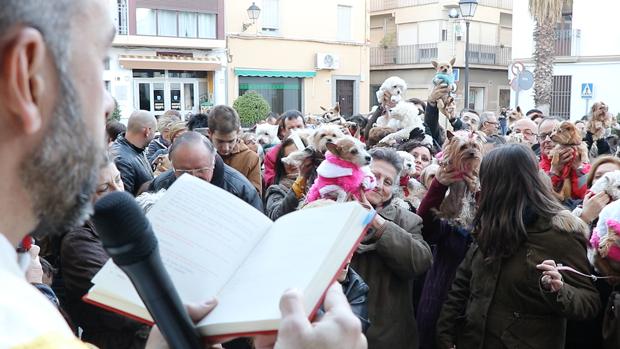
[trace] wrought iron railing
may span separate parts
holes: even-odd
[[[128,17],[128,7],[127,0],[117,0],[118,14],[118,24],[117,22],[118,30],[118,34],[121,35],[127,35],[128,33],[128,28],[129,24]]]
[[[400,64],[407,64],[430,63],[432,59],[437,59],[438,55],[438,51],[437,44],[419,44],[415,45],[405,45],[401,46],[384,48],[385,47],[371,47],[370,52],[370,66],[378,66]]]
[[[469,55],[469,60],[470,64],[478,64],[491,65],[508,66],[511,60],[511,47],[500,46],[490,45],[474,44],[470,44]]]
[[[555,56],[572,56],[572,43],[574,34],[572,29],[562,29],[554,31],[556,35],[555,40]]]
[[[438,3],[438,0],[370,0],[369,9],[371,12],[378,11],[388,10],[402,7],[406,7],[422,5],[434,3]]]

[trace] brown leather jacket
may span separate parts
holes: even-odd
[[[242,142],[238,142],[231,154],[225,157],[222,157],[224,163],[238,171],[247,178],[250,182],[257,190],[260,195],[262,192],[261,170],[260,161],[258,154],[251,150]]]

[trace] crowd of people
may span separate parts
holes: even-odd
[[[389,113],[390,105],[380,105],[372,114],[344,118],[328,115],[308,117],[295,110],[265,116],[261,124],[273,124],[274,137],[265,139],[255,133],[258,126],[243,128],[236,110],[226,105],[215,106],[206,114],[194,114],[186,120],[174,109],[157,118],[147,111],[135,111],[125,126],[117,121],[108,122],[109,157],[100,171],[95,199],[112,191],[128,191],[140,202],[153,200],[153,195],[165,192],[181,174],[189,174],[224,189],[274,220],[309,205],[306,197],[329,150],[314,146],[319,138],[326,144],[348,137],[365,144],[372,159],[369,166],[377,186],[349,198],[377,211],[365,237],[338,280],[356,317],[360,320],[370,348],[533,347],[572,348],[603,347],[603,321],[609,322],[602,311],[616,279],[592,281],[590,275],[614,277],[613,268],[600,269],[588,259],[589,241],[601,210],[614,199],[604,191],[595,193],[588,190],[608,172],[620,171],[620,161],[599,141],[597,158],[583,159],[570,147],[563,148],[554,161],[555,135],[562,121],[532,109],[525,115],[514,115],[515,111],[483,112],[464,110],[457,116],[454,108],[447,108],[450,131],[440,126],[440,111],[435,102],[449,91],[440,85],[433,88],[427,100],[407,100],[417,108],[425,126],[424,132],[411,132],[408,139],[386,142],[384,137],[398,130],[375,125],[376,119]],[[58,303],[82,339],[104,348],[131,348],[144,346],[149,330],[147,326],[80,301],[91,285],[90,281],[107,259],[92,222],[88,221],[82,226],[60,235],[40,253],[52,262],[56,278],[51,284],[59,299]],[[469,222],[442,215],[442,209],[459,183],[479,183],[475,193],[475,209]],[[445,161],[451,153],[450,146],[458,137],[480,144],[481,160],[476,168],[458,168]],[[252,340],[244,338],[222,344],[226,348],[252,348]],[[310,154],[299,165],[287,160],[293,153],[305,150]],[[564,180],[571,181],[571,196],[561,197]],[[593,105],[592,112],[607,108],[601,101]],[[589,132],[578,130],[585,145]],[[560,271],[560,265],[569,266],[574,272]],[[504,131],[500,118],[509,120]]]
[[[162,345],[157,329],[83,301],[94,277],[108,259],[87,207],[109,192],[128,191],[147,210],[181,175],[192,175],[223,189],[274,220],[301,209],[334,201],[355,200],[375,214],[363,239],[339,275],[313,325],[304,318],[299,294],[289,293],[282,298],[282,327],[277,337],[239,338],[222,344],[224,348],[280,347],[285,348],[616,348],[620,347],[620,294],[615,290],[620,280],[620,209],[614,209],[620,194],[620,162],[613,139],[618,127],[605,102],[594,103],[588,116],[573,122],[549,116],[535,108],[523,114],[520,109],[478,112],[467,109],[457,112],[448,85],[431,86],[428,98],[403,100],[423,124],[423,128],[404,129],[379,125],[378,120],[389,119],[396,105],[388,92],[370,115],[341,116],[337,108],[320,115],[305,115],[296,110],[266,115],[258,125],[242,125],[236,110],[226,105],[215,106],[206,114],[195,114],[186,119],[175,110],[156,116],[147,111],[134,111],[126,122],[107,121],[107,150],[104,146],[102,115],[109,113],[111,104],[102,87],[89,89],[89,81],[101,81],[92,56],[75,63],[83,84],[77,91],[62,63],[75,59],[64,45],[69,36],[87,52],[104,56],[111,41],[100,29],[108,27],[101,3],[95,0],[70,11],[71,1],[60,0],[44,5],[46,12],[89,24],[80,36],[70,35],[72,27],[34,17],[35,0],[10,1],[12,11],[0,10],[0,37],[7,36],[0,44],[0,108],[8,126],[0,132],[0,157],[3,161],[0,231],[0,277],[7,282],[0,301],[5,318],[0,324],[0,344],[48,348],[80,347],[66,333],[102,348],[141,348]],[[342,198],[317,189],[329,161],[340,155],[340,140],[349,140],[351,158],[363,148],[369,182]],[[189,309],[193,319],[200,320],[215,304]],[[52,303],[44,305],[24,283],[22,276]],[[70,94],[79,95],[80,107],[71,107]],[[311,189],[319,192],[321,201],[308,200]],[[442,126],[440,114],[448,121]]]

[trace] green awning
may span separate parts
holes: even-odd
[[[316,71],[292,71],[270,70],[244,69],[239,68],[235,68],[235,74],[238,76],[264,77],[271,77],[294,78],[307,78],[316,76]]]

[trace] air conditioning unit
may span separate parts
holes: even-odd
[[[339,67],[339,58],[337,55],[329,53],[317,53],[316,56],[316,68],[319,69],[338,69]]]

